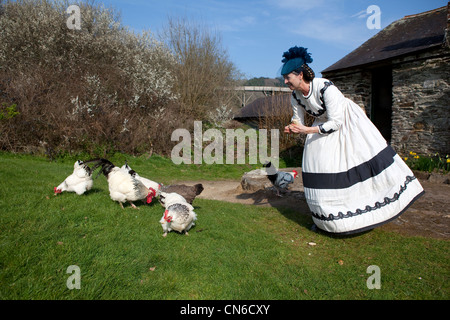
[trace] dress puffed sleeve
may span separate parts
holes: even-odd
[[[291,119],[291,122],[295,122],[298,121],[298,123],[304,125],[304,108],[301,108],[299,104],[292,94],[291,99],[291,104],[293,111],[293,115]]]
[[[325,86],[322,90],[323,103],[326,108],[326,113],[327,121],[319,125],[319,134],[328,134],[336,131],[340,129],[344,120],[344,110],[346,99],[336,86],[332,85]]]

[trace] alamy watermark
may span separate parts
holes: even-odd
[[[381,10],[379,6],[375,5],[371,5],[366,9],[367,14],[372,14],[367,18],[366,25],[369,30],[370,29],[381,29]]]
[[[352,17],[356,17],[362,19],[366,19],[366,27],[371,30],[374,29],[381,29],[381,10],[379,6],[375,5],[371,5],[366,8],[366,9],[359,12],[352,16]]]
[[[371,290],[376,289],[381,289],[381,272],[379,266],[375,265],[371,265],[366,269],[366,273],[371,275],[367,279],[366,284],[367,288]],[[69,290],[77,289],[80,290],[81,288],[81,271],[79,266],[75,265],[72,265],[67,268],[66,273],[71,274],[66,281],[66,285]]]
[[[172,162],[176,164],[200,164],[204,163],[209,164],[224,164],[224,157],[226,164],[245,164],[248,156],[248,164],[264,163],[270,160],[276,168],[279,164],[279,140],[280,134],[278,129],[270,129],[270,147],[268,141],[268,129],[262,129],[257,130],[252,128],[245,131],[242,129],[226,129],[225,138],[219,129],[209,129],[203,132],[202,121],[194,121],[194,138],[187,129],[176,129],[171,136],[171,140],[180,142],[172,149],[171,156]],[[246,151],[247,139],[248,137],[248,154]],[[211,142],[204,147],[203,146],[204,142]],[[270,148],[270,158],[267,152]],[[194,150],[192,151],[192,141]]]
[[[76,5],[71,5],[67,8],[66,12],[70,15],[66,21],[67,28],[71,30],[81,30],[81,14],[80,7]]]
[[[81,289],[81,272],[80,268],[76,265],[72,265],[67,268],[66,273],[71,274],[68,278],[66,282],[66,285],[69,290],[77,289]]]
[[[375,265],[371,265],[367,268],[366,272],[372,275],[368,277],[368,278],[366,282],[367,288],[370,289],[381,289],[381,272],[379,266]]]

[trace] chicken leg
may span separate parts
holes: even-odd
[[[128,201],[132,207],[134,209],[138,209],[139,211],[139,208],[135,206],[133,202],[129,201]]]

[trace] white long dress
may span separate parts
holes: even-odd
[[[302,175],[306,200],[312,213],[313,221],[319,228],[332,233],[349,234],[368,230],[395,219],[407,209],[424,191],[418,180],[401,158],[386,141],[361,108],[351,100],[346,98],[331,81],[321,78],[316,78],[311,81],[309,94],[305,97],[300,91],[293,91],[291,101],[294,113],[293,118],[304,124],[305,111],[316,118],[312,126],[319,126],[320,133],[307,135],[303,154]]]

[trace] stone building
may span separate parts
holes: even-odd
[[[433,154],[437,152],[443,155],[450,154],[450,41],[449,37],[450,1],[447,6],[418,14],[407,16],[389,25],[352,52],[321,72],[322,76],[333,81],[344,94],[362,107],[383,135],[400,154],[406,154],[411,151],[423,154]]]

